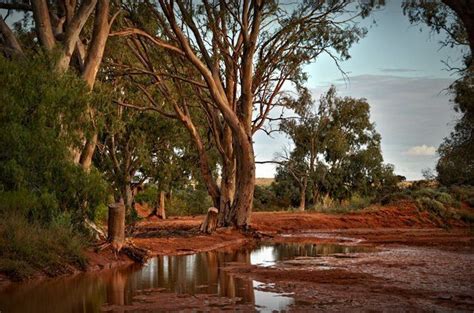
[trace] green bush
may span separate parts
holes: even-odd
[[[466,201],[469,199],[473,199],[474,197],[474,186],[457,186],[455,185],[450,187],[450,194],[452,194],[455,199],[459,201]]]
[[[430,188],[420,188],[422,189],[414,190],[412,193],[413,197],[416,199],[424,197],[431,198],[435,198],[437,193],[434,189]]]
[[[260,186],[256,185],[254,192],[254,204],[253,211],[278,211],[288,207],[288,203],[286,206],[282,205],[276,196],[271,186]]]
[[[417,199],[417,201],[418,207],[423,210],[426,210],[431,213],[444,218],[448,216],[448,212],[444,205],[440,202],[436,200],[432,199],[428,197],[421,197]]]
[[[339,201],[327,201],[327,203],[319,204],[313,207],[313,210],[320,212],[327,213],[342,214],[347,213],[356,212],[368,207],[373,202],[373,198],[369,197],[363,197],[355,193],[349,200]]]
[[[150,207],[154,207],[158,206],[158,200],[159,192],[156,186],[152,184],[148,185],[140,192],[135,196],[135,202],[145,204],[143,203],[147,203]]]
[[[208,208],[213,206],[211,199],[206,190],[198,190],[187,189],[185,190],[178,190],[174,192],[170,200],[166,206],[166,211],[168,216],[196,215],[203,214],[207,212]]]
[[[95,213],[95,208],[105,201],[107,187],[100,173],[94,170],[86,174],[83,169],[71,162],[70,149],[81,142],[79,134],[89,134],[90,124],[84,118],[89,102],[100,103],[98,97],[89,92],[84,81],[71,72],[60,75],[52,75],[49,59],[40,57],[26,58],[12,62],[0,56],[0,121],[0,202],[4,202],[2,210],[9,210],[19,211],[31,221],[38,221],[44,224],[51,223],[60,213],[69,212],[74,221],[82,221],[86,215],[93,220]]]
[[[398,202],[399,201],[409,200],[413,200],[413,196],[409,190],[403,190],[405,191],[401,191],[385,195],[380,201],[382,205],[386,205]]]
[[[449,207],[450,206],[452,207],[456,205],[456,202],[454,198],[449,194],[445,192],[438,192],[436,195],[436,200],[444,204],[444,205]]]
[[[12,213],[7,214],[1,213],[0,218],[0,272],[4,273],[14,280],[22,280],[27,278],[40,271],[47,275],[54,276],[58,274],[70,273],[70,265],[80,268],[84,268],[86,264],[86,260],[82,252],[85,246],[85,239],[79,235],[72,228],[70,216],[66,214],[57,216],[51,224],[46,226],[40,223],[28,221],[25,217],[20,214]]]

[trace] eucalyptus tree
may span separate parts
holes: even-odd
[[[356,99],[348,97],[337,97],[335,88],[331,87],[327,93],[320,99],[319,107],[315,113],[311,100],[302,106],[308,108],[301,112],[299,119],[285,120],[280,127],[292,140],[294,147],[287,158],[280,163],[278,180],[284,180],[284,173],[292,178],[299,188],[300,196],[299,209],[305,209],[306,191],[311,185],[313,196],[313,204],[316,204],[321,193],[327,193],[331,198],[341,200],[349,197],[354,193],[358,192],[364,195],[370,195],[388,183],[393,170],[390,166],[384,165],[380,147],[381,136],[376,132],[374,124],[370,120],[369,105],[365,99]]]
[[[123,202],[128,213],[132,213],[135,193],[134,186],[139,186],[146,182],[157,184],[162,191],[167,191],[172,181],[181,182],[190,176],[189,166],[185,164],[186,159],[185,148],[186,142],[180,132],[180,128],[176,128],[176,122],[162,117],[155,112],[141,112],[125,107],[114,105],[106,115],[105,125],[99,137],[98,150],[95,159],[95,165],[104,172],[114,190],[117,202]]]
[[[63,0],[50,1],[44,0],[0,0],[0,9],[24,12],[25,20],[19,33],[12,30],[3,17],[0,17],[0,49],[10,56],[27,56],[39,50],[45,51],[53,56],[54,62],[52,75],[59,75],[70,69],[78,73],[87,84],[90,90],[94,88],[110,30],[119,10],[112,15],[110,0],[85,0],[79,1],[73,0],[69,1]],[[90,168],[97,141],[97,129],[90,135],[83,134],[83,145],[78,149],[73,149],[73,161],[82,165],[88,172]],[[90,124],[95,125],[94,117],[95,113],[93,104],[89,104],[84,115],[90,119]],[[16,36],[26,32],[27,36]],[[26,43],[23,38],[30,38]]]
[[[247,227],[251,213],[255,178],[255,164],[252,136],[266,126],[272,110],[281,105],[291,86],[301,86],[307,79],[302,67],[326,52],[337,62],[349,58],[349,47],[365,35],[365,30],[359,27],[354,19],[367,16],[376,1],[304,1],[297,3],[281,3],[277,1],[247,0],[225,1],[204,1],[200,2],[159,0],[155,1],[131,2],[123,7],[129,18],[128,27],[113,34],[119,36],[127,36],[128,46],[133,50],[140,65],[129,64],[128,72],[147,76],[148,82],[140,81],[144,93],[149,95],[149,106],[164,112],[165,107],[162,102],[153,100],[155,91],[164,95],[178,119],[187,127],[199,152],[202,175],[215,206],[219,208],[219,225],[233,225],[240,228]],[[203,127],[209,129],[216,148],[219,152],[222,178],[219,187],[206,162],[207,157],[196,129]],[[193,102],[207,119],[207,126],[197,124],[191,111],[187,99],[178,93],[178,97],[169,97],[169,90],[191,90],[197,101]],[[162,56],[157,63],[153,54]]]

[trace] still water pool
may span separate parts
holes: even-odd
[[[223,250],[176,256],[158,256],[151,259],[143,266],[136,265],[108,270],[37,282],[31,282],[12,285],[0,291],[0,313],[21,312],[25,313],[32,312],[100,312],[107,306],[124,307],[135,302],[134,297],[142,291],[158,288],[164,292],[188,295],[204,294],[215,295],[231,298],[238,298],[237,303],[251,304],[258,310],[263,311],[284,310],[295,301],[289,294],[281,294],[260,290],[263,284],[254,280],[236,277],[223,270],[223,266],[236,263],[264,266],[272,266],[278,261],[289,260],[299,257],[313,257],[369,251],[366,247],[328,244],[288,244],[266,244],[234,250]]]

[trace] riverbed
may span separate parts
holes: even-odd
[[[0,312],[147,312],[180,311],[184,312],[209,311],[273,312],[354,311],[411,311],[468,312],[474,310],[474,258],[471,233],[439,230],[399,231],[368,230],[315,231],[281,234],[266,241],[250,242],[238,248],[232,247],[183,255],[159,255],[150,259],[145,265],[133,265],[61,278],[17,284],[12,284],[0,291]]]

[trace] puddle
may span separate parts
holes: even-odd
[[[369,252],[367,247],[326,244],[284,244],[261,245],[253,248],[243,248],[232,251],[215,251],[176,256],[160,256],[153,258],[144,266],[133,265],[129,267],[104,271],[99,273],[87,273],[65,278],[15,285],[0,291],[0,313],[11,312],[100,312],[104,305],[126,306],[134,303],[134,297],[141,293],[151,290],[187,295],[207,294],[233,298],[240,304],[253,304],[257,310],[263,312],[282,311],[295,302],[291,295],[268,292],[260,289],[266,285],[260,282],[236,277],[222,270],[223,266],[230,263],[241,263],[262,266],[273,266],[279,261],[291,260],[300,257],[313,257],[344,254],[358,252]]]

